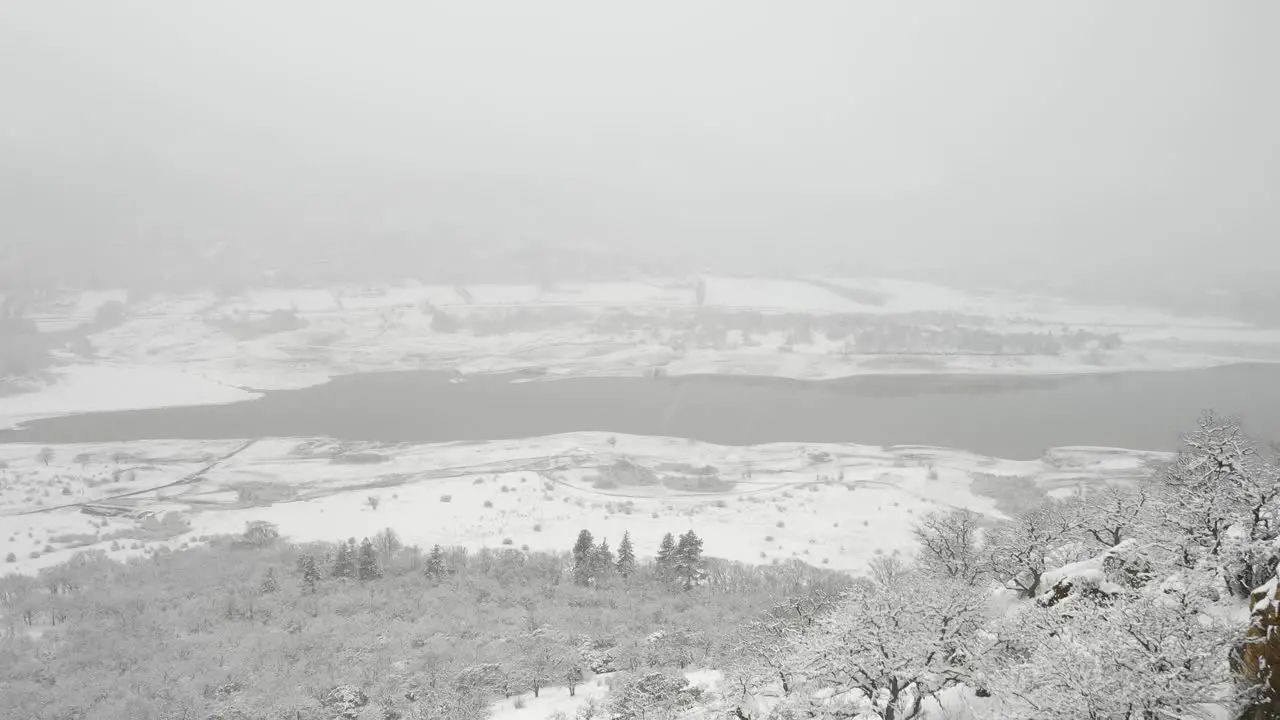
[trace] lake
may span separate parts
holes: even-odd
[[[454,384],[447,373],[407,371],[344,376],[318,387],[267,393],[263,398],[238,404],[95,413],[40,420],[0,434],[0,442],[66,443],[185,438],[198,439],[317,436],[389,442],[484,440],[535,436],[585,430],[681,437],[732,445],[785,441],[948,446],[1006,458],[1033,459],[1052,446],[1089,445],[1169,451],[1204,409],[1243,417],[1250,431],[1262,438],[1280,440],[1280,365],[1242,364],[1202,370],[1028,377],[931,375],[858,377],[829,381],[799,381],[761,377],[689,376],[670,378],[584,378],[513,383],[511,376],[481,376]]]

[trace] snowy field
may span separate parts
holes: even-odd
[[[101,411],[140,409],[171,406],[233,403],[256,398],[261,394],[224,384],[181,366],[164,366],[144,367],[102,363],[69,365],[56,370],[57,381],[40,391],[0,397],[0,427],[11,426],[29,419],[67,414]]]
[[[1037,461],[1011,461],[934,448],[781,443],[749,447],[727,447],[669,438],[575,433],[531,439],[478,443],[387,445],[345,445],[323,439],[273,439],[257,441],[167,441],[42,447],[22,444],[0,445],[0,555],[14,554],[3,570],[28,573],[63,561],[79,550],[98,549],[120,557],[189,545],[208,535],[241,532],[250,520],[270,520],[291,540],[314,541],[370,536],[390,526],[409,544],[567,550],[583,527],[615,542],[629,530],[642,557],[652,555],[663,534],[697,530],[709,555],[751,563],[768,563],[796,558],[820,567],[859,572],[878,554],[913,553],[912,520],[928,512],[962,506],[997,520],[1048,495],[1068,492],[1079,483],[1141,478],[1158,454],[1098,448],[1058,448]]]
[[[466,374],[533,370],[543,377],[723,374],[822,379],[873,373],[990,373],[1029,374],[1188,369],[1247,360],[1280,361],[1280,331],[1258,329],[1233,320],[1182,317],[1140,308],[1094,307],[1006,292],[968,293],[928,284],[893,280],[802,279],[791,280],[703,277],[700,306],[697,281],[665,280],[564,285],[547,288],[517,285],[429,286],[409,284],[382,287],[258,291],[220,300],[211,295],[151,297],[128,302],[125,323],[91,335],[92,355],[60,358],[38,390],[0,396],[0,428],[31,418],[86,411],[232,402],[255,397],[255,391],[313,386],[342,374],[390,370],[435,369]],[[68,297],[34,315],[39,327],[65,329],[86,321],[106,302],[123,300],[122,293],[90,293]],[[1073,341],[1046,352],[1035,344],[1048,335]],[[863,336],[842,338],[833,328],[843,323]],[[1111,345],[1089,338],[1115,336]]]
[[[556,713],[563,713],[568,719],[573,717],[592,701],[601,706],[608,702],[610,683],[613,674],[597,675],[577,688],[574,695],[570,695],[568,688],[562,686],[543,688],[536,699],[530,691],[495,703],[490,710],[490,720],[546,720]],[[721,672],[714,670],[696,670],[683,673],[690,685],[706,691],[715,691],[723,680]],[[709,709],[701,708],[685,714],[682,720],[717,717]]]

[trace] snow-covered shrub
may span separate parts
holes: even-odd
[[[679,711],[691,708],[699,701],[703,693],[702,689],[691,685],[684,676],[657,672],[646,672],[638,675],[626,675],[612,686],[609,697],[609,712],[612,720],[639,720],[656,717],[670,717]]]
[[[369,697],[360,689],[347,685],[333,687],[325,692],[321,698],[321,705],[327,710],[341,718],[358,718],[359,710],[369,704]]]

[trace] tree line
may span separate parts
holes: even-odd
[[[681,562],[637,558],[628,534],[611,554],[600,553],[604,540],[589,542],[594,558],[613,556],[606,574],[593,575],[586,586],[578,582],[581,564],[572,553],[544,553],[505,548],[474,551],[456,547],[408,548],[389,530],[367,538],[305,544],[287,542],[270,523],[253,522],[239,536],[212,538],[207,545],[118,561],[87,551],[34,577],[10,575],[0,579],[0,717],[167,720],[180,717],[257,719],[354,717],[479,719],[493,700],[562,684],[574,691],[592,674],[616,672],[635,678],[626,703],[666,703],[646,692],[680,683],[680,668],[720,664],[732,630],[782,599],[814,586],[838,590],[848,578],[795,563],[764,568],[702,557],[701,540],[686,532]],[[674,537],[669,542],[673,558],[682,544]]]
[[[594,586],[615,576],[627,581],[635,575],[638,565],[629,531],[625,532],[619,546],[616,559],[605,538],[597,545],[591,532],[584,528],[579,534],[571,551],[574,583],[583,586]],[[653,564],[654,578],[685,590],[691,590],[706,580],[706,562],[703,556],[703,541],[690,529],[681,535],[678,541],[669,531],[663,536]]]

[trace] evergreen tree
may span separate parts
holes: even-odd
[[[580,585],[588,585],[592,576],[592,569],[595,547],[592,535],[587,529],[581,530],[573,548],[572,553],[574,564],[574,581]]]
[[[613,572],[614,568],[614,557],[606,539],[602,539],[601,543],[594,552],[593,575],[598,579]]]
[[[635,572],[636,566],[636,560],[629,532],[625,532],[619,547],[616,565],[616,570],[624,579],[629,577]]]
[[[427,559],[425,569],[425,574],[431,578],[438,579],[444,576],[447,570],[444,557],[443,551],[440,545],[436,543],[433,547]]]
[[[310,554],[304,554],[298,560],[298,568],[308,592],[314,592],[317,584],[321,578],[321,573],[314,556]]]
[[[677,547],[672,533],[666,533],[663,538],[655,560],[656,568],[660,577],[669,578],[674,569],[674,565]]]
[[[339,578],[353,578],[356,574],[355,551],[354,538],[349,541],[339,541],[332,570],[332,577]]]
[[[572,554],[575,563],[583,562],[587,560],[595,546],[593,537],[589,530],[581,530],[573,547]]]
[[[260,585],[260,589],[261,593],[266,594],[273,593],[279,589],[279,584],[275,575],[275,571],[274,567],[268,567]]]
[[[357,567],[358,579],[362,581],[374,580],[382,577],[382,571],[378,563],[377,552],[373,543],[369,538],[365,538],[359,548]]]
[[[689,531],[681,536],[674,552],[673,566],[674,576],[686,590],[691,589],[700,582],[704,574],[702,555],[702,541],[691,529]]]

